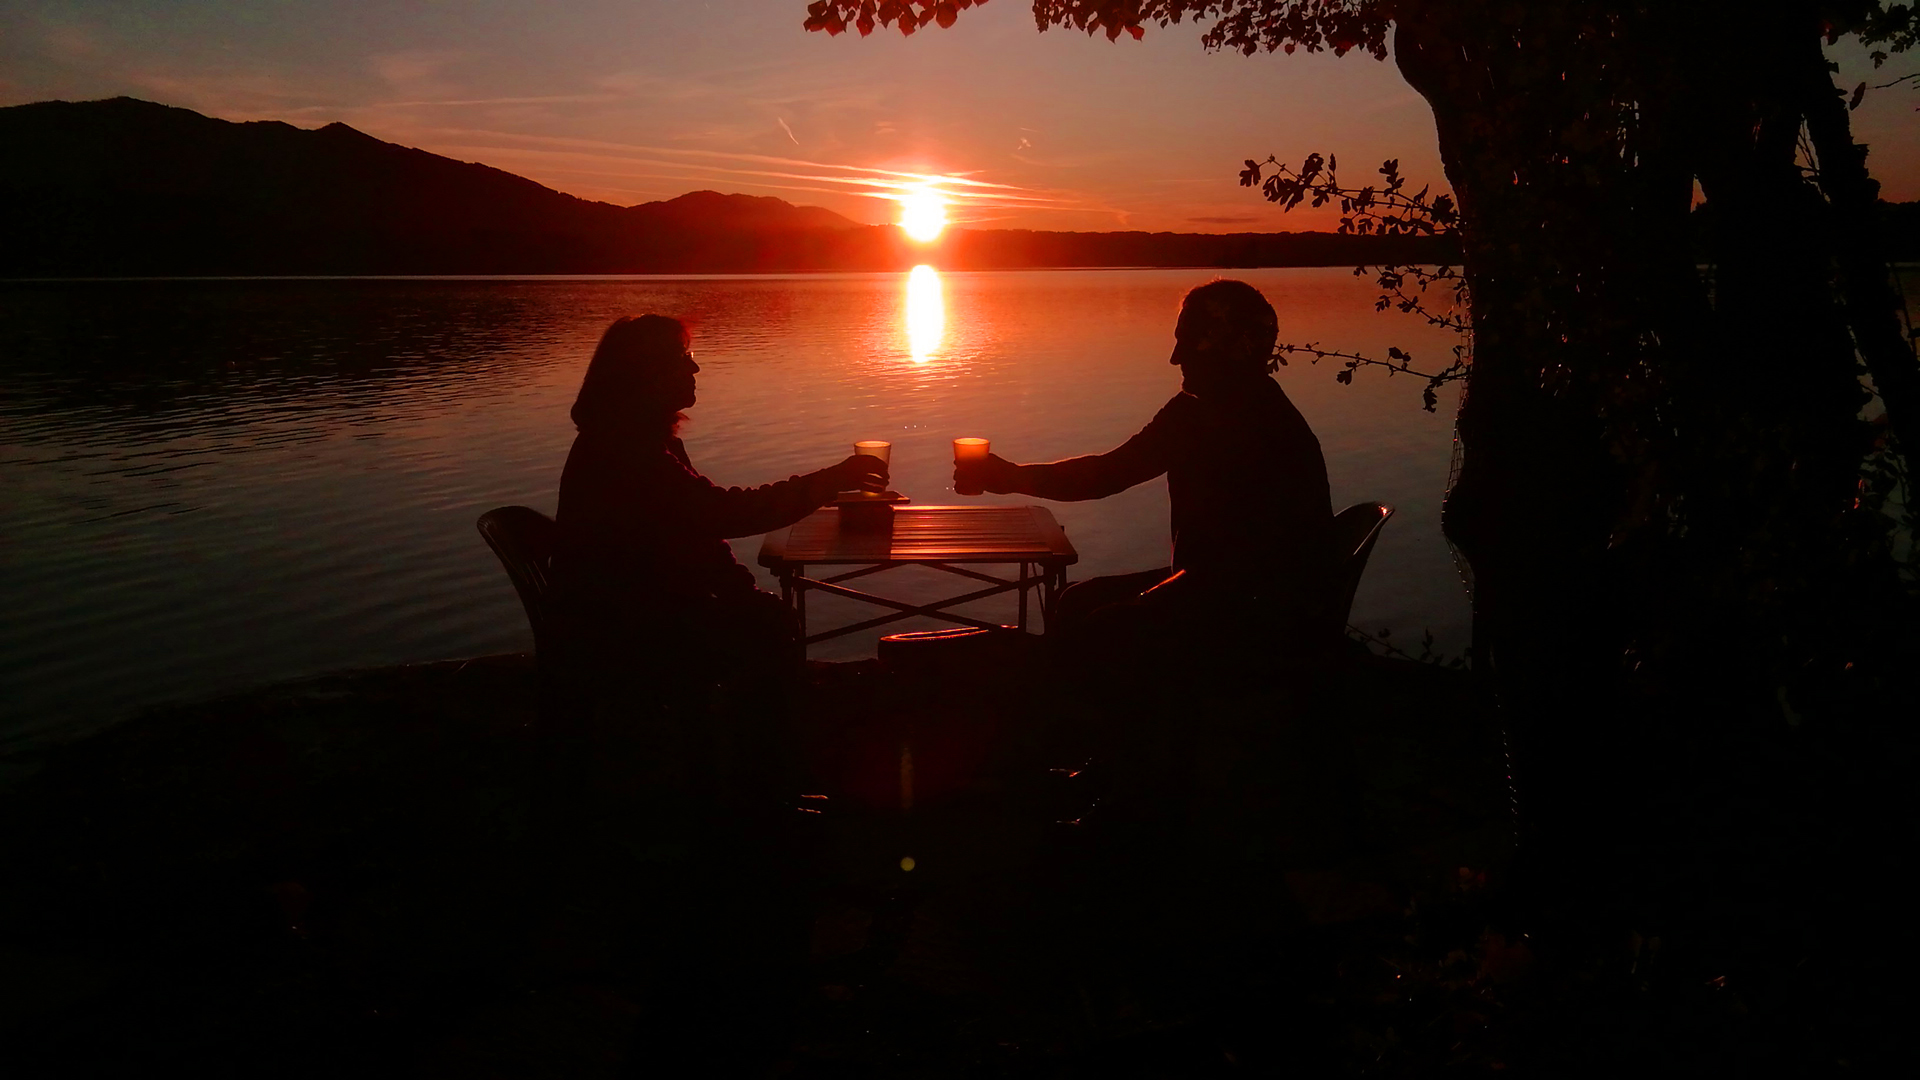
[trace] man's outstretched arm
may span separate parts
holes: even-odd
[[[955,483],[958,488],[973,486],[998,494],[1022,494],[1055,501],[1082,501],[1107,497],[1163,474],[1168,466],[1161,426],[1157,419],[1116,449],[1106,453],[1072,458],[1050,463],[1017,464],[992,454],[979,464],[955,465]]]

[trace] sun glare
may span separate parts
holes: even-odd
[[[895,196],[901,207],[899,225],[911,239],[924,243],[936,239],[948,223],[946,212],[948,201],[938,190],[924,186],[909,189]]]
[[[941,346],[945,328],[944,299],[940,274],[931,266],[923,264],[912,268],[907,280],[905,321],[910,355],[915,363],[926,363]]]

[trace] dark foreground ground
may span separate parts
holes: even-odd
[[[799,725],[819,795],[774,805],[711,794],[730,787],[724,701],[694,710],[702,749],[634,724],[541,728],[532,666],[525,657],[497,657],[323,678],[142,718],[50,753],[0,795],[0,1065],[8,1075],[242,1075],[1054,1077],[1578,1072],[1622,1067],[1757,1070],[1776,1043],[1778,1002],[1863,993],[1859,979],[1779,994],[1646,927],[1607,926],[1545,976],[1506,887],[1516,829],[1497,716],[1475,704],[1463,675],[1424,665],[1358,657],[1322,695],[1186,695],[1164,726],[1181,736],[1147,746],[1159,779],[1102,778],[1101,763],[1071,776],[1113,717],[1027,681],[909,679],[873,663],[814,666]],[[1829,1018],[1803,1016],[1824,1034],[1789,1040],[1805,1066],[1845,1067]],[[1889,1001],[1847,999],[1842,1027],[1888,1028]],[[1794,981],[1795,957],[1781,954],[1773,980]]]

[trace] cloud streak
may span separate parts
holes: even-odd
[[[973,173],[948,174],[850,165],[765,154],[615,143],[595,140],[462,129],[443,133],[472,141],[442,145],[444,151],[482,156],[506,153],[539,157],[550,170],[613,179],[670,179],[696,183],[747,184],[773,190],[828,193],[894,201],[911,190],[937,190],[959,210],[1105,210],[1072,193],[983,180]]]
[[[573,95],[559,95],[433,100],[429,99],[417,100],[373,102],[354,106],[358,108],[454,107],[465,107],[532,104],[579,104],[602,103],[619,100],[614,94],[577,94]]]

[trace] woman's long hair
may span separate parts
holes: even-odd
[[[635,435],[671,434],[683,417],[678,411],[679,402],[667,396],[672,390],[662,377],[667,364],[678,360],[686,353],[691,339],[681,320],[655,314],[619,318],[605,331],[592,357],[569,416],[579,431],[627,431]]]

